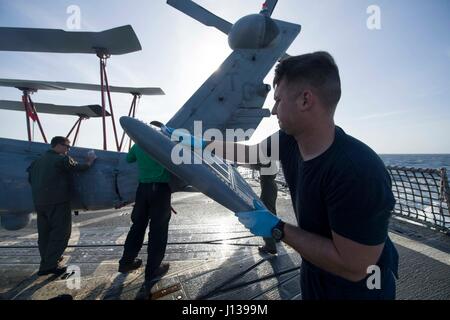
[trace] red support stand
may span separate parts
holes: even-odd
[[[133,99],[128,113],[128,117],[132,116],[134,118],[135,116],[138,99],[140,99],[140,97],[141,95],[137,93],[132,93],[133,97]],[[119,147],[119,151],[123,150],[122,149],[123,144],[125,136],[125,132],[123,132],[121,139],[121,141]],[[131,149],[131,138],[130,140],[128,151],[129,150]]]
[[[132,117],[135,118],[135,115],[137,107],[137,102],[135,102],[135,105],[133,111]],[[138,96],[137,100],[138,98],[138,102],[141,96],[140,94],[134,94],[133,93],[134,97]],[[131,148],[131,145],[132,141],[130,137],[129,144],[128,152]]]
[[[26,117],[27,130],[28,136],[28,141],[32,141],[31,133],[30,118],[34,121],[38,122],[37,123],[42,136],[45,143],[48,143],[42,126],[40,120],[33,103],[30,96],[29,90],[24,89],[23,92],[22,101],[24,106]]]
[[[76,142],[79,132],[80,127],[83,119],[81,118],[80,117],[78,124],[75,135],[74,140],[72,144],[73,144],[74,147],[76,143]]]
[[[80,116],[78,120],[75,123],[69,132],[66,136],[68,139],[72,133],[75,129],[76,128],[74,139],[72,143],[73,146],[75,146],[76,142],[79,132],[80,127],[83,120],[88,119]]]
[[[102,112],[103,134],[103,149],[107,150],[106,124],[106,111],[105,92],[107,93],[110,110],[109,111],[111,115],[112,124],[117,150],[120,151],[120,146],[119,142],[116,128],[114,115],[112,101],[109,86],[106,69],[106,61],[110,56],[105,50],[97,49],[97,55],[100,60],[100,71],[101,93]]]
[[[80,118],[78,119],[77,120],[69,132],[66,136],[66,138],[69,138],[71,134],[78,124],[78,123],[80,120]]]
[[[106,118],[105,101],[104,90],[105,92],[104,81],[104,74],[103,70],[104,66],[104,61],[106,58],[101,57],[103,56],[98,55],[100,59],[100,68],[101,88],[101,94],[102,114],[103,135],[103,150],[107,150],[107,146],[106,125]]]
[[[110,107],[110,111],[112,123],[117,150],[118,151],[120,152],[120,148],[115,122],[114,113],[113,109],[111,96],[109,86],[109,84],[106,71],[106,60],[104,60],[104,67],[103,67],[105,83],[106,87],[107,94]]]
[[[28,137],[28,141],[32,142],[31,132],[30,121],[30,117],[28,103],[28,97],[25,91],[22,97],[22,101],[24,106],[26,121],[27,131]]]

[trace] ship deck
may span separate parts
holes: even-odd
[[[301,258],[295,251],[283,244],[279,244],[278,256],[266,256],[259,254],[257,247],[263,243],[261,238],[253,236],[241,225],[230,211],[200,193],[176,193],[171,200],[178,214],[172,216],[165,260],[171,263],[170,271],[152,288],[152,299],[175,300],[213,299],[229,300],[270,300],[274,299],[293,300],[301,299],[299,276]],[[17,300],[31,300],[50,299],[67,293],[77,300],[129,300],[134,299],[143,282],[143,267],[125,276],[117,272],[125,238],[129,228],[131,207],[121,209],[84,213],[73,217],[73,228],[69,246],[65,254],[65,263],[79,268],[81,275],[80,288],[73,288],[74,276],[64,279],[52,276],[37,277],[40,257],[37,246],[37,231],[35,218],[27,228],[17,231],[0,230],[0,299]],[[450,299],[450,236],[395,218],[390,226],[390,235],[400,254],[400,277],[397,287],[397,299]],[[278,213],[286,221],[295,223],[289,194],[280,190],[277,205]],[[139,256],[146,262],[146,245]],[[258,193],[258,182],[250,181]]]

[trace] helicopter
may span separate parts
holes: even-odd
[[[193,95],[166,125],[154,120],[150,126],[130,117],[121,117],[120,122],[126,133],[145,151],[153,158],[166,167],[176,178],[203,193],[233,212],[254,210],[255,200],[261,208],[265,206],[239,173],[236,166],[210,153],[203,152],[202,148],[195,147],[195,141],[188,146],[178,143],[178,139],[166,131],[168,127],[184,131],[184,134],[204,137],[208,131],[213,130],[220,133],[219,137],[224,141],[241,141],[249,138],[264,117],[270,116],[270,110],[262,108],[272,87],[262,81],[278,60],[288,57],[286,51],[300,32],[302,26],[270,18],[278,1],[266,1],[259,13],[245,16],[232,24],[217,16],[190,0],[167,0],[168,4],[206,25],[211,26],[228,35],[228,44],[233,51],[216,71]],[[174,150],[182,151],[188,161],[174,161]],[[234,129],[239,134],[227,134]],[[166,128],[158,131],[153,127]]]
[[[211,26],[228,35],[228,44],[233,51],[215,72],[211,75],[166,124],[165,126],[194,132],[194,122],[201,121],[204,131],[215,128],[223,133],[230,129],[256,129],[263,118],[270,116],[270,110],[262,108],[272,87],[264,83],[264,79],[277,61],[286,57],[286,52],[301,30],[301,25],[273,19],[272,14],[278,1],[266,1],[259,13],[246,15],[233,24],[219,17],[190,0],[168,0],[166,3],[207,26]],[[170,140],[147,125],[131,117],[122,117],[120,121],[123,128],[130,138],[164,166],[172,173],[171,186],[172,192],[183,191],[200,191],[231,210],[235,211],[252,208],[251,199],[257,197],[234,167],[220,159],[213,159],[212,163],[202,163],[194,169],[186,166],[176,166],[171,163],[169,154]],[[75,188],[72,206],[72,210],[96,210],[120,207],[133,202],[137,183],[137,167],[126,163],[124,153],[102,150],[96,151],[98,158],[94,166],[88,171],[74,176]],[[48,147],[44,144],[4,139],[0,139],[0,187],[8,191],[0,196],[0,214],[2,226],[10,230],[23,228],[28,224],[33,207],[31,197],[31,189],[26,178],[25,170],[29,163]],[[88,150],[81,148],[73,148],[72,156],[76,159],[81,157]],[[105,50],[99,52],[94,50],[101,59],[105,58]],[[105,110],[104,102],[102,98],[102,110]],[[12,166],[11,156],[16,158]]]

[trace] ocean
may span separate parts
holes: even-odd
[[[416,220],[424,221],[434,226],[442,228],[446,230],[450,230],[449,203],[442,197],[442,193],[439,174],[434,174],[434,179],[429,175],[415,175],[408,172],[400,174],[398,172],[393,175],[393,191],[396,198],[396,204],[395,211],[406,217],[410,217]],[[445,168],[447,172],[447,176],[450,177],[450,154],[379,154],[380,158],[382,159],[386,166],[393,166],[411,168],[415,168],[438,169]],[[277,178],[279,181],[285,181],[281,170]],[[398,181],[395,184],[394,180]]]
[[[380,157],[384,162],[386,166],[399,166],[403,167],[424,168],[430,168],[435,169],[446,168],[448,174],[450,170],[450,154],[379,154]]]

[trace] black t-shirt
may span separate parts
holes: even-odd
[[[280,160],[285,178],[290,190],[292,200],[299,227],[305,230],[332,239],[332,231],[346,238],[365,245],[378,245],[385,242],[385,247],[378,263],[390,269],[397,275],[398,255],[388,236],[388,224],[395,201],[391,188],[391,179],[382,161],[375,152],[362,142],[348,135],[341,128],[336,127],[335,140],[328,150],[316,158],[308,161],[303,161],[300,154],[296,140],[291,136],[279,131]]]

